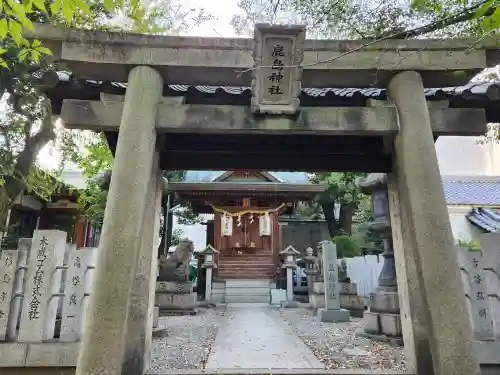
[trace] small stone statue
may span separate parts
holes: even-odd
[[[159,272],[158,281],[175,281],[184,282],[189,281],[190,266],[189,264],[194,252],[194,247],[193,242],[188,239],[183,239],[176,248],[170,257],[166,258],[165,255],[160,255],[159,264]]]
[[[350,279],[347,275],[347,264],[345,258],[341,258],[338,276],[338,277],[339,282],[346,283],[350,283]]]

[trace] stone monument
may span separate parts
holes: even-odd
[[[193,290],[193,284],[189,279],[190,261],[194,252],[194,247],[192,242],[187,239],[183,239],[176,248],[174,252],[167,258],[163,255],[160,256],[159,265],[159,275],[156,285],[155,304],[163,314],[174,313],[176,314],[184,312],[194,313],[195,311],[197,297]]]
[[[325,308],[318,308],[318,315],[321,322],[344,322],[350,320],[350,314],[348,310],[342,309],[340,307],[340,293],[338,282],[338,271],[336,246],[330,241],[322,241],[319,244],[322,249],[323,261],[322,261],[324,280],[324,290]]]
[[[371,194],[372,202],[372,209],[373,221],[369,224],[369,229],[381,233],[384,237],[384,263],[380,274],[378,280],[379,285],[375,293],[370,294],[370,311],[365,312],[363,316],[364,320],[365,332],[360,335],[374,339],[391,342],[399,345],[403,345],[401,322],[394,255],[389,209],[386,174],[380,173],[373,173],[359,183],[361,190]]]

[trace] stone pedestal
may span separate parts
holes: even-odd
[[[340,282],[340,307],[347,310],[351,311],[351,316],[356,317],[363,317],[364,309],[364,297],[357,295],[357,284],[352,283]]]
[[[156,282],[155,304],[159,309],[161,315],[167,315],[171,313],[177,314],[182,312],[191,313],[195,312],[197,296],[193,291],[193,286],[192,282]]]
[[[283,302],[286,302],[286,290],[280,289],[271,289],[271,305],[282,305]]]
[[[315,310],[320,309],[325,307],[324,285],[324,283],[322,282],[314,282],[312,285],[312,293],[310,296],[310,307]]]
[[[348,310],[344,309],[340,309],[336,310],[328,309],[324,308],[326,309],[318,309],[318,313],[317,313],[320,321],[323,322],[348,322],[350,319],[350,313]]]

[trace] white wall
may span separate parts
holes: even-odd
[[[435,144],[440,170],[442,175],[483,175],[488,174],[489,167],[486,156],[487,152],[485,146],[477,144],[478,137],[464,137],[449,136],[445,137],[439,137]]]
[[[477,143],[485,137],[472,137],[446,136],[438,138],[435,145],[440,169],[442,175],[500,175],[500,146],[498,142],[488,142],[484,144]]]
[[[473,225],[466,219],[466,215],[472,210],[472,206],[448,206],[448,210],[453,234],[456,241],[460,240],[469,241],[473,240],[478,241],[480,235],[484,233],[479,229]]]

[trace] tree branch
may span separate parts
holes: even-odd
[[[382,40],[389,39],[405,39],[415,37],[435,31],[463,22],[471,20],[475,17],[477,10],[487,3],[490,0],[484,0],[476,4],[471,6],[456,14],[434,22],[424,26],[389,35],[382,36]],[[480,18],[491,16],[498,7],[499,6],[491,6]]]

